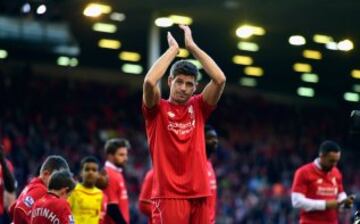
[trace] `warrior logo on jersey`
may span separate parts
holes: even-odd
[[[24,199],[24,203],[27,207],[31,208],[34,203],[34,199],[30,196],[28,196]]]

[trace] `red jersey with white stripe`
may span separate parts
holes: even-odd
[[[50,192],[34,203],[31,213],[31,224],[75,224],[71,211],[70,206],[66,200]]]
[[[153,192],[152,199],[159,198],[176,198],[180,199],[206,197],[210,195],[210,191],[208,181],[205,147],[204,124],[214,108],[205,102],[202,95],[195,95],[189,99],[187,103],[180,105],[174,104],[167,100],[161,99],[159,103],[150,109],[143,105],[142,109],[144,114],[149,147],[152,159],[154,172]]]
[[[105,169],[108,176],[108,184],[104,192],[108,199],[108,204],[117,204],[121,213],[123,217],[127,223],[130,223],[129,206],[128,197],[125,180],[122,173],[122,169],[117,167],[113,164],[107,161],[105,165]],[[105,222],[103,223],[110,224],[115,224],[115,223],[107,214],[105,217]]]
[[[305,165],[297,169],[296,171],[292,188],[292,192],[304,194],[306,198],[312,199],[325,200],[336,200],[339,194],[344,191],[342,181],[342,176],[339,170],[335,167],[328,172],[323,171],[313,162]],[[338,224],[338,218],[337,209],[328,209],[323,211],[314,211],[306,212],[302,210],[300,216],[300,224]]]
[[[217,188],[216,175],[212,165],[210,161],[207,162],[208,167],[208,171],[209,183],[211,195],[212,196],[208,197],[208,201],[210,216],[209,215],[211,224],[215,224],[216,218],[216,211],[217,193]]]

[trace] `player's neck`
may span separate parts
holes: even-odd
[[[95,186],[95,184],[91,183],[82,182],[82,184],[85,188],[90,189],[94,188]]]

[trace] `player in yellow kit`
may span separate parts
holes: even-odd
[[[106,212],[106,200],[105,196],[101,190],[95,186],[99,173],[99,165],[98,161],[95,157],[89,156],[82,159],[81,164],[81,174],[82,182],[77,184],[74,190],[68,199],[74,219],[76,224],[102,224],[104,220],[103,219]]]

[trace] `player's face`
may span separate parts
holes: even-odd
[[[212,130],[213,131],[208,131],[206,134],[206,140],[205,138],[206,144],[206,150],[211,153],[215,151],[218,146],[218,137],[216,132]]]
[[[84,164],[82,169],[81,174],[82,179],[85,184],[93,186],[96,182],[99,174],[98,169],[98,164],[96,163],[90,162]]]
[[[170,97],[171,101],[173,101],[178,104],[185,104],[194,93],[196,89],[196,84],[197,84],[194,76],[185,75],[181,75],[181,74],[174,77],[169,75],[168,84],[170,88]]]
[[[324,154],[320,154],[320,162],[321,166],[325,171],[329,171],[334,167],[336,166],[340,159],[341,155],[341,153],[339,152],[331,152]]]
[[[115,153],[113,159],[114,157],[114,164],[119,167],[124,166],[128,159],[128,151],[126,147],[121,147],[117,149]]]

